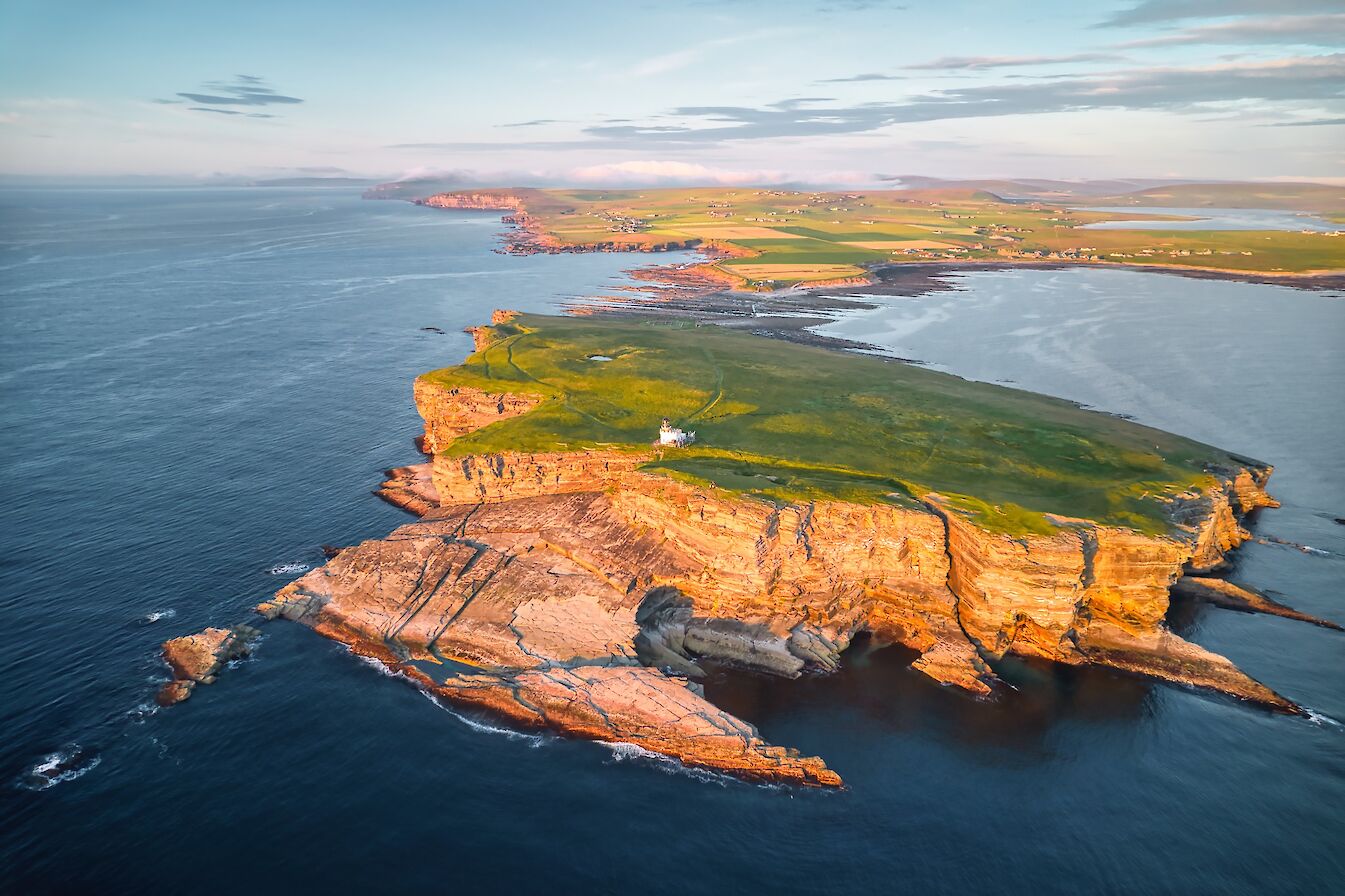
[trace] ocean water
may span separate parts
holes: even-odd
[[[1088,208],[1084,210],[1136,214],[1150,214],[1196,218],[1190,221],[1167,221],[1155,219],[1100,222],[1084,225],[1079,229],[1119,230],[1244,230],[1333,232],[1342,230],[1342,226],[1317,215],[1283,210],[1199,207],[1116,206]]]
[[[769,740],[823,756],[851,785],[839,794],[757,786],[694,772],[624,749],[513,733],[483,718],[459,716],[296,624],[271,623],[256,654],[173,710],[151,710],[162,639],[247,618],[247,609],[321,558],[318,545],[379,537],[408,517],[369,494],[383,468],[416,460],[412,376],[461,359],[470,342],[459,330],[502,306],[537,310],[622,284],[621,270],[646,259],[607,255],[514,258],[491,253],[499,225],[493,215],[444,212],[321,190],[16,191],[0,194],[1,393],[0,530],[0,889],[15,892],[285,892],[467,888],[479,892],[717,892],[1304,893],[1345,887],[1345,635],[1285,620],[1178,606],[1172,624],[1319,714],[1312,720],[1279,717],[1222,699],[1106,673],[1012,663],[1001,670],[1016,688],[987,703],[940,688],[907,668],[911,653],[856,647],[839,675],[787,681],[724,672],[708,683],[708,696],[758,725]],[[958,275],[959,290],[900,300],[838,324],[955,372],[1061,394],[1273,461],[1284,508],[1260,515],[1257,531],[1315,547],[1318,555],[1272,543],[1248,545],[1237,562],[1239,579],[1282,592],[1301,609],[1342,620],[1345,543],[1341,416],[1341,298],[1274,288],[1115,271],[1027,271]]]

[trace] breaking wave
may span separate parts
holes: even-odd
[[[674,758],[650,751],[633,743],[598,741],[599,745],[609,750],[612,756],[608,763],[633,762],[651,767],[666,774],[685,777],[704,783],[726,787],[731,784],[747,783],[718,772],[688,766]],[[759,784],[766,789],[780,789],[779,785]]]
[[[174,618],[178,612],[174,609],[170,608],[163,610],[155,611],[148,614],[144,617],[145,624],[152,624],[161,620]]]
[[[127,711],[126,715],[132,722],[139,723],[143,722],[157,713],[160,707],[155,702],[146,702],[138,705],[132,709]]]
[[[93,769],[101,762],[101,757],[92,751],[86,750],[77,743],[73,743],[48,755],[29,769],[23,776],[19,783],[21,787],[31,790],[44,790],[61,783],[77,779]]]
[[[1326,727],[1338,729],[1345,728],[1345,724],[1338,720],[1323,713],[1320,713],[1308,707],[1302,707],[1306,713],[1308,721],[1320,727]]]
[[[311,564],[300,562],[291,562],[278,564],[269,568],[266,573],[275,576],[293,575],[306,572],[311,568]]]
[[[534,748],[539,748],[546,742],[546,738],[540,735],[527,733],[504,727],[495,726],[463,715],[446,706],[432,693],[422,690],[421,693],[437,707],[452,716],[472,730],[482,733],[500,735],[512,740],[524,741]]]

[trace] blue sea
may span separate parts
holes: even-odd
[[[1103,672],[1008,662],[1001,671],[1015,687],[988,703],[939,687],[906,667],[914,656],[901,648],[851,650],[840,674],[789,681],[722,672],[707,684],[708,697],[759,726],[766,739],[824,757],[850,784],[838,794],[745,784],[607,746],[515,733],[485,717],[458,715],[297,624],[269,623],[257,652],[177,708],[154,710],[163,639],[248,618],[255,603],[323,559],[318,546],[378,537],[410,518],[369,494],[385,467],[416,461],[412,377],[461,360],[471,342],[460,330],[501,307],[540,311],[627,284],[623,271],[650,259],[623,255],[508,256],[496,254],[498,217],[365,200],[344,189],[217,189],[11,190],[0,193],[0,727],[0,891],[89,893],[387,891],[725,893],[1301,894],[1345,891],[1345,635],[1292,621],[1178,604],[1172,626],[1314,711],[1310,720],[1273,715],[1229,700]],[[1277,463],[1272,489],[1286,506],[1261,513],[1233,575],[1311,613],[1345,622],[1345,459],[1342,405],[1345,300],[1336,295],[1133,271],[1021,271],[956,274],[949,290],[879,302],[828,327],[953,372],[1069,397]]]

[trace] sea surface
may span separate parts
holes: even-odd
[[[151,696],[166,674],[156,654],[163,639],[240,619],[279,586],[321,561],[319,546],[379,537],[409,517],[370,495],[383,468],[416,460],[412,376],[460,360],[471,344],[459,330],[501,307],[543,310],[624,284],[622,271],[649,258],[614,255],[512,257],[496,254],[496,217],[364,200],[344,190],[220,189],[140,191],[11,191],[0,194],[0,634],[0,892],[607,892],[1292,894],[1345,890],[1345,635],[1292,621],[1177,606],[1173,626],[1314,711],[1312,720],[1277,716],[1226,699],[1101,672],[1008,662],[1001,671],[1016,687],[988,703],[939,687],[907,668],[913,653],[858,645],[838,675],[789,681],[723,672],[708,683],[708,696],[759,726],[766,739],[824,757],[850,784],[839,794],[757,786],[692,771],[620,748],[513,733],[485,718],[459,716],[297,624],[269,623],[258,651],[180,707],[155,712]],[[952,290],[892,299],[831,327],[958,374],[1059,394],[1276,463],[1272,489],[1286,504],[1255,519],[1256,533],[1311,547],[1256,542],[1242,549],[1233,575],[1312,613],[1345,620],[1345,459],[1342,401],[1345,301],[1337,295],[1135,272],[1018,270],[955,275]]]
[[[1345,226],[1312,214],[1284,210],[1198,207],[1115,206],[1086,208],[1082,210],[1132,214],[1150,214],[1192,218],[1196,220],[1178,221],[1156,219],[1111,221],[1083,225],[1078,229],[1124,230],[1279,231],[1304,231],[1333,232],[1345,230]]]

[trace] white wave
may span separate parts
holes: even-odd
[[[512,740],[520,740],[535,748],[541,746],[546,742],[546,738],[540,735],[527,733],[508,728],[491,725],[462,715],[445,705],[433,692],[426,690],[422,684],[377,659],[359,654],[355,654],[351,651],[358,661],[387,677],[398,678],[411,682],[423,696],[436,706],[473,730],[483,733],[500,735]]]
[[[166,619],[172,619],[177,615],[177,611],[172,608],[151,612],[144,617],[144,621],[151,624]]]
[[[135,723],[140,723],[157,713],[160,707],[156,703],[150,702],[146,702],[140,704],[127,712],[127,716]]]
[[[355,658],[361,663],[374,669],[384,676],[395,678],[400,677],[405,679],[405,676],[389,667],[384,663],[374,658],[359,654],[350,651]]]
[[[647,765],[667,774],[688,777],[701,782],[714,784],[724,787],[732,783],[743,783],[732,777],[705,769],[691,767],[674,758],[651,751],[632,743],[598,741],[599,745],[609,750],[611,754],[611,762],[624,762],[631,761]],[[761,784],[768,789],[779,789],[777,785]]]
[[[73,744],[66,748],[53,752],[36,764],[28,771],[22,784],[26,789],[37,790],[44,790],[61,783],[77,779],[93,769],[101,762],[101,757],[96,755],[87,756],[78,744]]]
[[[1323,713],[1320,713],[1307,707],[1302,707],[1307,714],[1308,721],[1320,727],[1329,727],[1338,729],[1345,728],[1345,724],[1338,720]]]
[[[267,570],[268,574],[276,576],[291,575],[306,572],[311,568],[311,564],[300,562],[292,562],[290,563],[283,563],[273,566]]]
[[[535,748],[541,747],[547,739],[540,735],[527,733],[508,728],[491,725],[460,714],[443,704],[434,693],[421,689],[421,693],[437,707],[450,715],[471,729],[481,733],[500,735],[512,740],[520,740]]]

